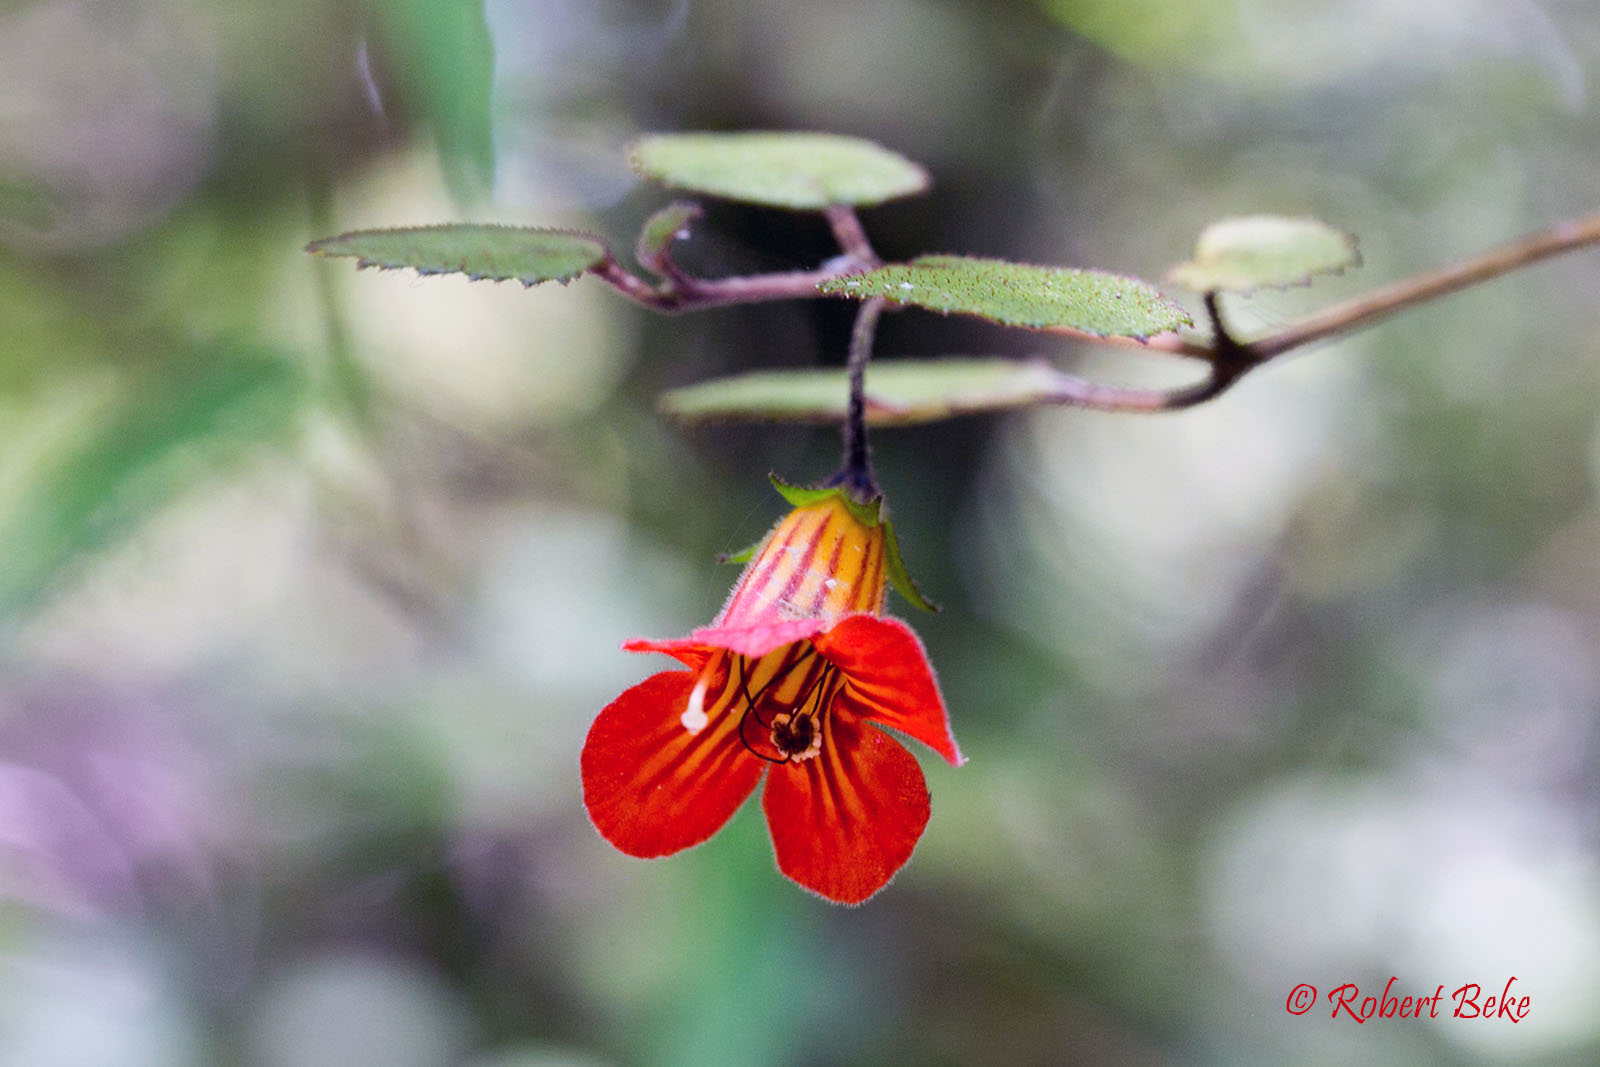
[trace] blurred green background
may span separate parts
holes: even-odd
[[[1315,215],[1361,235],[1365,269],[1301,290],[1231,302],[1242,333],[1600,205],[1600,11],[1588,0],[1114,0],[809,2],[496,0],[7,0],[0,26],[0,1064],[34,1067],[968,1064],[1593,1063],[1600,1046],[1600,493],[1600,253],[1566,257],[1281,362],[1208,407],[1162,418],[1051,410],[877,434],[875,454],[912,570],[945,613],[913,619],[939,669],[967,767],[925,760],[935,814],[914,861],[882,896],[853,911],[815,901],[777,875],[754,804],[705,847],[651,864],[617,855],[592,832],[580,803],[576,753],[597,709],[664,663],[617,651],[627,636],[674,636],[710,619],[736,574],[712,558],[757,538],[782,510],[766,473],[807,482],[837,464],[837,434],[807,428],[674,429],[652,410],[659,391],[724,372],[841,361],[852,308],[818,301],[653,318],[589,281],[533,289],[357,271],[303,255],[305,241],[354,227],[474,219],[593,228],[622,248],[667,194],[633,181],[622,148],[643,130],[813,128],[870,136],[930,167],[935,191],[864,215],[881,253],[964,252],[1160,276],[1211,218],[1256,210]],[[880,356],[1033,353],[1114,382],[1175,380],[1162,356],[1106,352],[910,311],[885,320]],[[1293,985],[1381,987],[1412,993],[1517,979],[1526,1021],[1346,1021],[1284,1010]],[[816,219],[714,204],[681,259],[703,274],[812,267],[834,251]]]

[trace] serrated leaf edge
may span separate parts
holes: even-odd
[[[547,281],[554,281],[564,285],[597,269],[614,257],[606,238],[589,231],[557,227],[532,227],[500,223],[443,223],[430,225],[406,227],[385,227],[348,231],[331,237],[314,240],[304,246],[304,252],[326,258],[355,258],[357,269],[396,270],[410,270],[423,277],[457,274],[465,276],[469,281],[518,281],[527,289]],[[496,276],[459,269],[420,267],[415,265],[386,263],[371,259],[354,252],[333,251],[326,247],[341,241],[370,236],[416,235],[457,229],[462,227],[511,231],[527,234],[550,234],[577,238],[592,242],[599,247],[599,255],[588,265],[573,272],[530,281],[513,275]]]

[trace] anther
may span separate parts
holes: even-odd
[[[781,713],[774,716],[772,721],[771,738],[774,747],[789,760],[798,762],[814,757],[821,751],[821,733],[814,718],[806,714]]]

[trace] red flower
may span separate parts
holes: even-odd
[[[804,490],[774,482],[796,508],[761,541],[714,624],[680,640],[629,640],[624,649],[672,654],[689,669],[660,672],[628,690],[601,712],[588,734],[581,761],[586,809],[601,835],[619,850],[637,857],[659,857],[699,844],[722,827],[766,775],[763,805],[779,868],[787,877],[830,900],[854,905],[875,894],[907,862],[929,818],[929,795],[917,760],[880,726],[888,726],[931,747],[953,765],[962,763],[935,680],[919,640],[903,622],[882,616],[886,580],[925,607],[900,565],[893,534],[876,500],[862,505],[838,489]]]

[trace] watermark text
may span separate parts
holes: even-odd
[[[1439,984],[1430,994],[1397,986],[1399,977],[1392,975],[1380,994],[1364,993],[1357,984],[1348,982],[1328,990],[1319,996],[1317,987],[1308,983],[1297,984],[1289,993],[1285,1005],[1288,1015],[1303,1016],[1318,1006],[1319,998],[1332,1018],[1363,1024],[1375,1020],[1395,1020],[1428,1018],[1487,1019],[1520,1023],[1531,1011],[1531,997],[1514,991],[1517,976],[1508,978],[1498,993],[1475,982],[1464,983],[1447,995],[1444,984]]]

